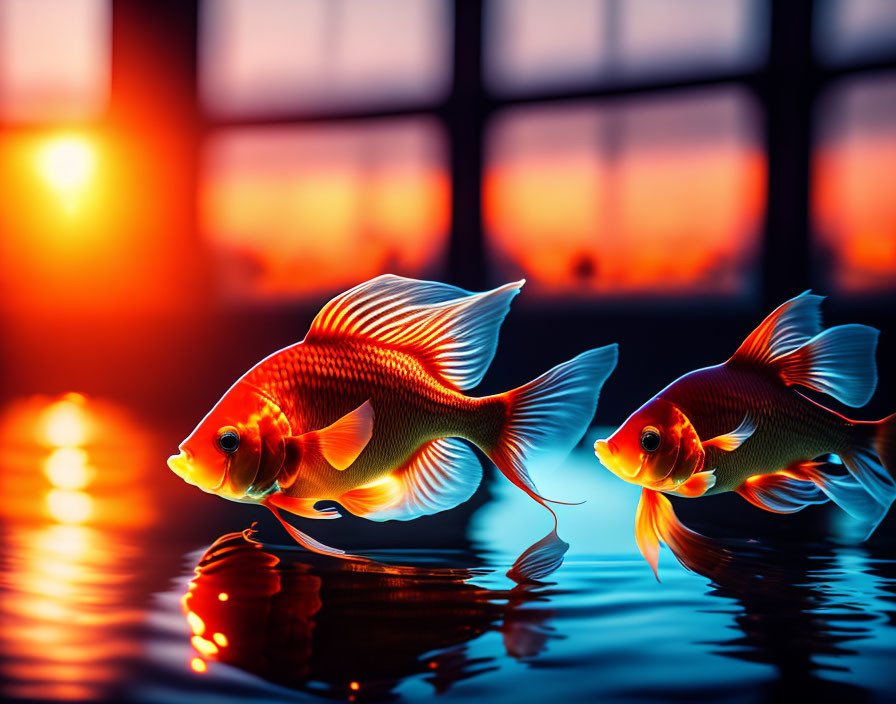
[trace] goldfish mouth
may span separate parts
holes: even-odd
[[[624,464],[620,462],[616,455],[618,448],[612,439],[600,440],[595,442],[594,447],[595,454],[601,463],[610,471],[626,481],[632,481],[641,472],[642,466],[637,467],[634,472],[628,472]]]
[[[168,466],[175,474],[191,484],[195,484],[195,482],[191,481],[192,467],[189,456],[185,451],[181,451],[179,454],[170,456],[167,461]]]

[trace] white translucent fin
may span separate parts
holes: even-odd
[[[618,346],[613,344],[601,348],[590,350],[550,370],[528,384],[503,394],[507,401],[508,411],[506,423],[492,447],[483,448],[501,472],[516,485],[542,503],[546,500],[539,495],[527,469],[527,464],[543,456],[549,456],[552,462],[561,462],[582,436],[593,418],[602,386],[615,367],[618,357]]]
[[[326,461],[336,469],[342,471],[351,466],[369,442],[373,431],[374,413],[370,401],[365,401],[360,407],[342,417],[326,428],[308,433],[303,437],[315,439],[320,450]]]
[[[713,446],[724,451],[730,452],[741,446],[748,438],[752,436],[756,429],[756,423],[748,412],[738,427],[734,430],[724,435],[718,436],[702,443],[704,447]]]
[[[875,451],[865,447],[858,447],[847,452],[841,453],[840,457],[851,475],[879,505],[883,507],[885,512],[896,498],[896,483],[889,474]]]
[[[830,328],[815,336],[797,349],[773,361],[781,377],[787,384],[797,384],[830,395],[842,403],[854,407],[861,407],[870,400],[876,389],[878,378],[875,360],[875,354],[879,333],[875,328],[856,324],[851,324]]]
[[[748,336],[729,361],[737,361],[764,364],[799,347],[821,331],[821,320],[820,305],[824,298],[807,291],[781,305],[774,311]]]
[[[441,438],[425,444],[404,467],[396,471],[388,478],[346,493],[339,498],[339,502],[352,513],[375,521],[398,520],[408,520],[450,509],[467,501],[479,486],[482,476],[481,464],[472,449],[461,440],[454,438]]]
[[[549,534],[531,546],[519,556],[505,576],[519,583],[543,580],[557,570],[561,565],[570,545],[558,537],[556,526]]]
[[[404,350],[418,359],[441,381],[459,390],[472,388],[480,382],[495,354],[499,328],[509,309],[510,302],[525,282],[521,281],[507,284],[494,290],[475,294],[445,284],[408,279],[392,275],[384,275],[353,288],[330,301],[317,315],[305,339],[308,343],[347,338],[361,339]]]

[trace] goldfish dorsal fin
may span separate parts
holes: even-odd
[[[409,279],[393,275],[383,275],[355,287],[331,300],[320,312],[313,322],[305,341],[311,343],[329,340],[350,339],[366,340],[408,352],[417,358],[440,380],[458,389],[466,389],[477,385],[485,373],[495,353],[499,328],[509,309],[510,302],[524,282],[514,282],[490,291],[475,294],[447,284]]]
[[[749,362],[756,364],[767,364],[776,358],[795,350],[821,331],[821,322],[820,305],[824,298],[807,291],[776,308],[744,341],[729,361]]]
[[[715,437],[702,443],[704,448],[712,446],[727,452],[733,451],[742,445],[756,431],[756,423],[748,412],[738,427],[734,430],[726,434]]]
[[[685,497],[694,498],[702,496],[715,485],[716,481],[714,470],[710,470],[695,473],[686,481],[677,487],[675,493]]]
[[[369,442],[372,435],[374,415],[373,409],[369,400],[351,412],[340,418],[332,424],[322,429],[306,434],[315,437],[320,451],[328,463],[338,470],[342,471],[346,469],[353,463]]]
[[[442,438],[427,443],[420,448],[405,465],[386,478],[343,494],[338,500],[350,512],[375,521],[398,520],[408,520],[450,509],[468,500],[473,494],[481,481],[482,471],[480,462],[469,446],[457,438]]]

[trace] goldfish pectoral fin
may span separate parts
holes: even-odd
[[[372,406],[369,400],[325,428],[307,434],[316,437],[318,447],[325,460],[336,469],[342,471],[351,466],[372,438],[374,414]]]
[[[715,485],[716,481],[714,470],[697,472],[686,481],[677,487],[676,493],[682,496],[693,498],[702,496]]]
[[[507,577],[519,583],[540,581],[548,577],[560,567],[570,545],[558,537],[556,527],[543,538],[529,547],[520,555],[506,574]]]
[[[718,436],[703,442],[704,448],[712,446],[724,451],[729,452],[734,450],[741,446],[748,438],[752,436],[756,429],[756,422],[748,412],[738,427],[734,430],[726,434]]]
[[[339,502],[352,513],[375,521],[398,520],[408,520],[450,509],[468,500],[479,486],[482,476],[482,469],[479,459],[466,443],[456,438],[442,438],[425,443],[407,463],[385,478],[346,493],[339,498]]]
[[[798,348],[821,331],[821,320],[820,307],[823,297],[807,291],[776,308],[744,341],[729,361],[765,365],[777,357],[788,353]]]
[[[331,300],[315,318],[305,340],[310,343],[322,339],[351,337],[387,343],[392,347],[401,348],[424,362],[441,381],[461,390],[475,387],[484,375],[494,355],[500,326],[509,309],[511,301],[525,281],[510,283],[490,291],[475,294],[453,286],[436,282],[421,281],[386,274],[359,285]]]
[[[639,550],[644,558],[650,565],[658,582],[658,570],[659,538],[655,524],[655,502],[662,496],[657,492],[643,487],[635,518],[635,536]]]
[[[272,494],[265,500],[269,503],[281,509],[305,518],[318,519],[333,519],[342,517],[337,509],[331,507],[321,510],[314,508],[314,504],[321,500],[314,498],[299,498],[286,496],[282,494]]]

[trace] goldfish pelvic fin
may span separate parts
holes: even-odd
[[[280,514],[277,508],[269,499],[265,499],[262,503],[268,507],[293,539],[301,546],[310,551],[321,554],[348,559],[354,559],[365,560],[361,558],[346,553],[343,550],[327,546],[317,541],[294,527],[285,520]]]
[[[728,362],[745,362],[763,365],[798,348],[821,331],[821,322],[820,305],[824,298],[807,291],[776,308],[744,341]]]
[[[538,493],[526,467],[535,462],[559,464],[579,440],[592,420],[602,386],[615,367],[618,356],[618,346],[613,344],[585,352],[571,360],[555,367],[529,383],[502,395],[507,403],[507,419],[497,438],[484,438],[480,444],[501,472],[513,483],[541,503],[548,501]]]
[[[828,394],[844,404],[854,407],[860,407],[866,404],[874,394],[878,379],[875,357],[879,331],[869,326],[854,324],[831,327],[818,334],[801,346],[773,362],[783,380],[789,385],[798,384],[819,392]]]
[[[715,485],[716,481],[714,470],[702,471],[694,474],[685,482],[677,487],[675,493],[685,497],[694,498],[702,496]]]
[[[682,565],[691,570],[704,574],[710,572],[728,557],[725,551],[712,540],[684,526],[677,518],[670,502],[662,493],[643,487],[635,518],[635,536],[640,552],[650,565],[658,581],[658,561],[660,540],[667,545]]]
[[[450,509],[467,501],[479,486],[482,476],[482,468],[479,460],[469,446],[457,438],[443,438],[431,441],[422,446],[406,464],[386,478],[343,494],[339,500],[346,509],[355,514],[375,521],[398,520],[408,520]]]
[[[736,490],[742,497],[759,508],[776,513],[792,513],[802,510],[808,505],[826,503],[828,498],[808,476],[804,465],[814,465],[814,463],[803,463],[781,473],[751,476]]]
[[[369,399],[356,409],[342,417],[325,428],[307,433],[306,437],[315,439],[318,447],[327,462],[340,471],[347,469],[357,458],[369,442],[372,436],[374,415]]]
[[[317,315],[304,341],[313,343],[350,338],[366,340],[401,349],[415,356],[433,374],[446,384],[460,390],[471,388],[479,383],[492,360],[496,349],[499,328],[508,311],[511,301],[525,281],[510,283],[493,290],[476,294],[445,284],[409,279],[393,275],[383,275],[355,287],[331,300]]]
[[[556,526],[550,533],[527,549],[520,555],[505,575],[518,583],[541,581],[549,576],[559,568],[570,545],[558,536]]]
[[[734,430],[726,434],[715,437],[702,443],[704,447],[713,446],[724,451],[731,452],[739,447],[756,431],[756,423],[748,412],[738,427]]]
[[[340,518],[341,514],[334,508],[328,508],[320,510],[314,508],[314,504],[320,500],[315,498],[303,498],[289,497],[279,493],[268,496],[267,501],[274,506],[281,509],[305,518],[318,519],[333,519]]]

